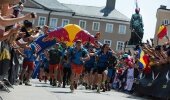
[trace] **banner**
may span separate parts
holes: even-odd
[[[48,36],[46,35],[42,35],[44,36],[41,36],[36,40],[33,42],[34,47],[35,45],[36,53],[39,54],[44,50],[56,44],[56,40],[55,39],[46,41],[44,41],[42,40]]]
[[[76,40],[81,40],[84,45],[87,42],[91,42],[93,44],[95,43],[95,39],[93,35],[92,35],[87,31],[80,28],[81,27],[75,24],[69,24],[65,26],[57,29],[48,33],[49,34],[41,36],[36,40],[34,42],[34,46],[35,44],[36,51],[38,54],[44,50],[54,45],[55,45],[56,42],[64,42],[68,45],[66,46],[72,46]]]

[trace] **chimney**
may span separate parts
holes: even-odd
[[[107,0],[106,4],[106,8],[112,10],[116,9],[115,8],[115,6],[116,0]]]
[[[166,9],[167,6],[163,5],[160,5],[160,9]]]

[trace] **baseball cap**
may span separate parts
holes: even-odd
[[[77,40],[76,43],[82,43],[82,41],[81,40]]]

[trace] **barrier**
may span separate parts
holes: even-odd
[[[140,94],[148,95],[150,96],[166,99],[170,98],[170,64],[168,61],[166,64],[156,65],[151,66],[152,72],[148,74],[144,74],[140,76],[140,79],[138,84],[136,84],[135,91],[136,92]]]

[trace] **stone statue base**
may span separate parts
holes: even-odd
[[[133,57],[134,49],[136,46],[137,45],[126,45],[125,49],[125,53],[126,52],[130,51]]]
[[[137,46],[135,45],[126,45],[126,48],[135,48]]]

